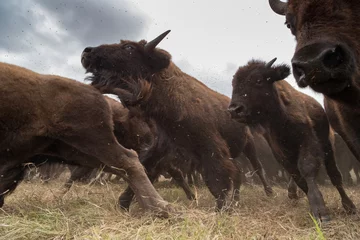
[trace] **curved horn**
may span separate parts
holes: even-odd
[[[153,51],[158,44],[165,38],[168,33],[170,33],[171,30],[167,30],[169,31],[166,31],[160,35],[156,38],[146,44],[145,47],[144,46],[146,52],[148,52]]]
[[[286,14],[287,4],[288,3],[282,2],[279,0],[269,0],[269,4],[272,10],[276,13],[280,15],[284,15]]]
[[[271,67],[277,59],[276,56],[275,58],[268,62],[265,66],[267,68],[271,68]]]

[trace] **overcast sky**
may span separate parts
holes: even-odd
[[[95,46],[106,43],[114,43],[122,39],[134,40],[138,41],[142,39],[150,40],[166,30],[173,30],[159,46],[172,54],[174,62],[184,71],[192,75],[213,89],[230,96],[232,77],[238,67],[245,64],[252,58],[262,59],[268,61],[277,56],[279,63],[283,62],[289,64],[295,47],[295,42],[294,38],[284,24],[285,18],[272,13],[267,0],[156,0],[56,0],[0,0],[0,61],[17,64],[41,73],[55,74],[83,81],[85,74],[80,62],[80,56],[83,49],[88,46]],[[322,96],[307,89],[302,91],[322,102]],[[287,80],[296,88],[295,82],[291,75]]]

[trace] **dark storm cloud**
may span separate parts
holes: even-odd
[[[125,0],[63,0],[59,1],[41,0],[8,0],[0,2],[0,60],[23,66],[39,72],[57,74],[83,80],[84,71],[80,63],[80,54],[85,47],[108,43],[114,43],[122,39],[140,40],[145,35],[144,31],[148,28],[148,17],[129,1]]]
[[[129,2],[122,0],[115,1],[111,0],[104,1],[90,0],[66,0],[60,1],[36,0],[29,0],[25,1],[17,0],[0,1],[0,48],[8,50],[12,52],[23,52],[30,51],[36,47],[36,42],[41,41],[47,42],[52,41],[46,33],[50,32],[61,37],[63,41],[77,41],[86,45],[96,45],[107,42],[116,42],[120,39],[138,39],[142,34],[146,25],[147,18],[132,7]],[[49,16],[60,29],[52,29],[44,24]],[[39,32],[40,27],[47,28],[48,32]],[[60,35],[59,30],[63,31],[67,34]]]
[[[135,11],[128,1],[120,0],[109,0],[105,1],[91,0],[64,0],[60,1],[38,0],[37,2],[49,12],[55,16],[59,21],[59,23],[63,28],[67,30],[70,35],[73,36],[82,42],[91,45],[96,45],[107,42],[111,43],[119,41],[121,39],[132,39],[137,40],[143,31],[144,30],[146,18],[137,11]]]

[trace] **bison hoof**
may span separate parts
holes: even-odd
[[[350,201],[347,202],[343,201],[342,204],[345,210],[348,214],[356,214],[357,210],[354,204]]]
[[[0,196],[0,208],[2,208],[4,204],[4,197],[2,196]]]
[[[322,224],[327,223],[331,221],[331,219],[329,215],[325,215],[327,216],[322,216],[321,215],[320,220]]]
[[[196,200],[196,198],[195,194],[191,193],[193,194],[190,194],[187,196],[188,200],[192,200],[190,201]]]
[[[299,199],[299,197],[295,191],[295,193],[291,192],[288,192],[288,195],[289,199],[295,200]]]
[[[126,211],[129,211],[130,206],[131,202],[131,200],[123,198],[120,197],[119,200],[119,204],[120,208]]]
[[[270,187],[266,187],[265,190],[265,192],[268,197],[273,196],[274,193],[272,188]]]

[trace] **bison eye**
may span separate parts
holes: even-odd
[[[125,45],[124,48],[125,50],[130,51],[134,50],[135,48],[131,45]]]
[[[285,22],[286,27],[289,29],[291,29],[291,24],[287,22]]]
[[[263,80],[259,79],[257,80],[256,81],[256,85],[261,86],[262,85],[262,81]]]
[[[295,35],[296,35],[296,27],[295,29],[296,24],[296,20],[295,16],[291,15],[293,14],[288,14],[286,15],[286,19],[285,23],[286,27],[290,29],[292,34]]]

